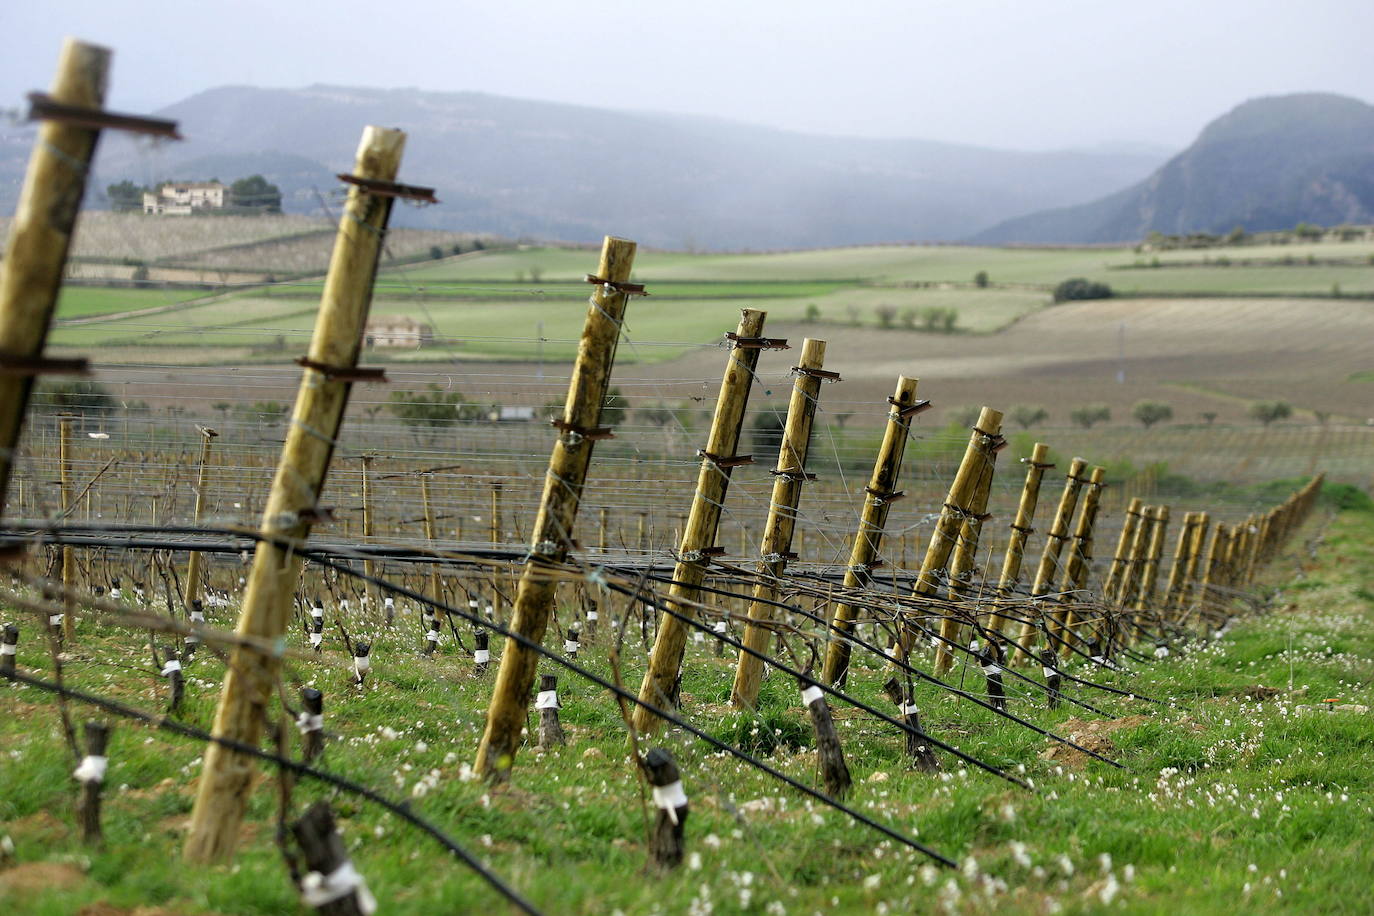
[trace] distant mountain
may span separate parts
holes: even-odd
[[[158,113],[179,120],[188,141],[154,148],[113,134],[103,139],[96,171],[99,189],[125,177],[142,184],[161,179],[234,178],[260,172],[283,188],[286,210],[318,210],[316,188],[327,194],[338,186],[331,174],[349,169],[361,129],[367,123],[398,127],[409,133],[402,180],[436,186],[443,205],[404,213],[406,224],[575,241],[595,241],[609,231],[655,246],[710,249],[824,246],[900,240],[954,240],[1036,208],[1085,201],[1146,175],[1165,158],[1149,151],[1014,152],[907,139],[879,140],[814,136],[706,118],[607,110],[475,94],[314,86],[294,91],[225,86],[197,94]],[[12,207],[23,165],[0,162],[0,206]],[[0,151],[27,147],[28,142],[0,147]]]
[[[1299,94],[1250,100],[1208,125],[1188,149],[1174,157],[1143,182],[1090,203],[1044,211],[1012,219],[972,236],[976,242],[1080,243],[1136,241],[1155,231],[1167,234],[1224,233],[1239,225],[1250,231],[1290,229],[1300,222],[1328,225],[1374,222],[1374,106],[1352,98],[1329,94]]]

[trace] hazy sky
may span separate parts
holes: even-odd
[[[1374,101],[1374,3],[1369,0],[1044,0],[828,1],[629,0],[440,2],[401,0],[364,4],[340,0],[180,0],[6,0],[0,10],[0,108],[20,107],[24,92],[47,87],[62,36],[72,35],[116,49],[109,108],[149,110],[224,83],[293,88],[316,83],[483,92],[608,107],[719,115],[731,119],[827,134],[918,137],[1009,148],[1041,149],[1129,140],[1181,149],[1207,121],[1250,97],[1299,91],[1334,91]]]

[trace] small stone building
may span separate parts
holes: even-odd
[[[434,333],[431,325],[419,321],[411,316],[393,315],[372,317],[368,320],[364,330],[363,341],[366,348],[383,347],[401,347],[414,348],[430,344],[434,338]]]

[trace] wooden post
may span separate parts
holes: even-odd
[[[1143,528],[1142,524],[1143,500],[1139,497],[1133,497],[1125,512],[1122,526],[1110,568],[1102,589],[1103,604],[1109,608],[1114,605],[1130,570],[1139,531]]]
[[[213,439],[219,434],[214,430],[209,428],[201,428],[203,439],[197,478],[193,518],[197,526],[202,521],[207,501],[206,497],[208,486],[207,476]],[[202,552],[193,550],[189,554],[186,575],[185,602],[188,607],[202,598],[203,585],[202,581],[203,573],[204,556]]]
[[[958,537],[950,560],[948,597],[955,602],[965,599],[971,594],[970,581],[976,566],[977,552],[987,508],[995,467],[996,454],[1005,443],[999,438],[981,448],[981,469],[966,512],[958,527]],[[949,644],[960,642],[963,625],[952,613],[940,621],[940,637],[935,648],[935,668],[937,675],[947,673],[953,665],[954,657]]]
[[[502,483],[498,481],[491,484],[490,501],[489,536],[492,545],[500,545],[503,541],[501,522],[501,503]]]
[[[1199,568],[1210,523],[1210,516],[1205,512],[1199,512],[1193,536],[1188,546],[1187,561],[1183,577],[1172,609],[1179,614],[1190,607],[1193,593],[1199,580]]]
[[[769,511],[761,544],[757,570],[760,577],[753,590],[748,612],[749,620],[741,640],[745,647],[757,653],[766,652],[773,632],[763,625],[772,619],[774,608],[769,602],[776,598],[776,579],[783,571],[789,558],[802,484],[807,478],[805,467],[814,414],[824,373],[822,369],[826,342],[808,338],[803,341],[801,356],[797,367],[776,468]],[[763,673],[763,660],[742,649],[739,653],[731,700],[736,707],[752,708],[756,703]]]
[[[393,199],[352,186],[345,206],[298,396],[260,526],[265,538],[300,541],[309,536],[312,515],[322,491],[352,384],[344,377],[355,368],[370,302],[376,266]],[[203,862],[227,859],[234,851],[254,769],[252,759],[212,743],[207,749],[185,850],[188,861]],[[255,745],[260,735],[265,709],[275,691],[279,659],[240,647],[232,650],[213,727],[213,735]],[[283,635],[289,618],[291,596],[299,578],[300,555],[267,540],[258,542],[236,632],[271,640]],[[406,135],[399,131],[370,127],[364,131],[353,174],[366,180],[395,181]]]
[[[970,516],[978,488],[995,451],[1001,447],[1004,441],[1000,434],[1003,412],[984,406],[970,435],[970,439],[929,540],[918,577],[912,593],[914,597],[933,598],[945,583],[949,559],[956,545],[963,521]],[[915,628],[905,623],[900,627],[898,644],[891,650],[897,658],[905,660],[915,640]]]
[[[695,495],[683,533],[668,599],[670,608],[677,614],[694,615],[689,603],[697,601],[715,548],[720,516],[734,467],[752,462],[752,456],[736,455],[749,396],[764,341],[761,337],[767,313],[745,308],[735,333],[737,339],[728,359],[705,448],[700,451],[702,458]],[[643,702],[668,710],[686,646],[688,625],[677,617],[663,612],[639,696]],[[656,731],[662,722],[641,706],[635,706],[634,727],[645,735]]]
[[[47,337],[76,220],[100,130],[56,120],[45,120],[39,127],[0,268],[0,359],[17,366],[14,371],[0,374],[0,508],[4,503],[25,413]],[[69,39],[64,41],[50,95],[54,102],[78,108],[102,109],[111,54],[110,50]]]
[[[1082,475],[1088,464],[1084,459],[1076,457],[1071,462],[1053,523],[1048,533],[1031,590],[1032,605],[1049,593],[1057,571],[1064,542],[1069,538],[1069,528],[1084,479]],[[1016,640],[1017,646],[1015,658],[1029,658],[1035,641],[1036,630],[1034,621],[1028,618],[1038,612],[1034,606],[1026,610],[1028,619],[1022,623]]]
[[[604,242],[596,278],[604,282],[594,285],[563,414],[555,423],[560,431],[545,480],[539,513],[532,533],[530,555],[522,567],[510,629],[532,642],[542,642],[554,601],[557,581],[542,570],[545,563],[563,563],[571,547],[574,525],[595,440],[608,434],[598,429],[626,306],[633,289],[627,286],[636,250],[636,243],[608,236]],[[503,780],[509,775],[520,740],[539,655],[513,638],[507,639],[475,764],[476,772],[492,779]]]
[[[1010,526],[1010,533],[997,588],[999,599],[1010,601],[1019,582],[1027,540],[1034,530],[1032,524],[1044,473],[1055,465],[1046,462],[1050,447],[1043,443],[1035,443],[1029,458],[1022,459],[1027,465],[1027,472],[1015,519]],[[994,618],[994,630],[1009,635],[1012,622],[1010,618],[999,615]]]
[[[1159,569],[1167,536],[1170,512],[1168,505],[1155,506],[1149,519],[1150,523],[1149,545],[1142,569],[1134,608],[1139,611],[1149,610],[1154,603]]]
[[[1185,514],[1182,528],[1178,538],[1167,584],[1161,604],[1161,611],[1167,612],[1175,608],[1178,604],[1189,562],[1189,554],[1200,513],[1190,512]]]
[[[871,571],[879,560],[882,540],[891,503],[903,495],[896,488],[912,418],[926,405],[916,402],[918,379],[899,376],[890,404],[885,432],[865,494],[859,524],[852,541],[849,561],[844,580],[846,591],[866,587],[873,581]],[[848,634],[852,631],[857,614],[854,605],[844,602],[836,606],[822,676],[824,683],[844,685],[852,652]]]
[[[430,491],[428,474],[421,474],[420,479],[422,500],[424,516],[424,528],[427,545],[432,551],[435,547],[436,534],[435,527],[435,520]],[[440,577],[439,566],[438,562],[430,562],[429,567],[429,586],[430,596],[436,600],[443,600],[442,584]]]
[[[604,552],[608,547],[608,508],[604,506],[599,508],[598,517],[599,524],[598,543],[598,549]]]
[[[73,420],[71,416],[64,415],[59,419],[60,503],[64,520],[72,510],[73,492],[72,450]],[[65,595],[70,596],[76,587],[76,562],[74,548],[65,544],[61,549],[61,575]],[[74,637],[75,623],[74,607],[69,597],[64,599],[64,610],[62,629],[64,639],[70,640]]]
[[[1070,646],[1077,640],[1075,630],[1077,615],[1073,607],[1082,601],[1082,594],[1091,567],[1093,534],[1105,473],[1105,468],[1094,467],[1091,471],[1070,550],[1069,560],[1061,574],[1059,588],[1064,605],[1051,618],[1051,630],[1057,632],[1062,641],[1058,646],[1058,651],[1067,657],[1071,650]]]

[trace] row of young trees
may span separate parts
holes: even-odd
[[[1147,429],[1174,418],[1173,406],[1159,401],[1143,400],[1133,405],[1129,416]],[[1073,408],[1068,413],[1068,419],[1076,425],[1085,429],[1112,420],[1112,410],[1107,404],[1087,404]],[[1292,415],[1292,405],[1282,401],[1260,401],[1252,404],[1248,410],[1248,415],[1266,427]],[[1008,413],[1009,419],[1022,429],[1045,424],[1050,418],[1049,410],[1039,405],[1016,405]],[[970,423],[976,420],[977,409],[971,407],[957,409],[952,415],[961,422],[971,416]],[[1202,411],[1198,416],[1209,426],[1219,417],[1216,411]],[[1313,411],[1319,422],[1325,423],[1329,416],[1327,412]]]

